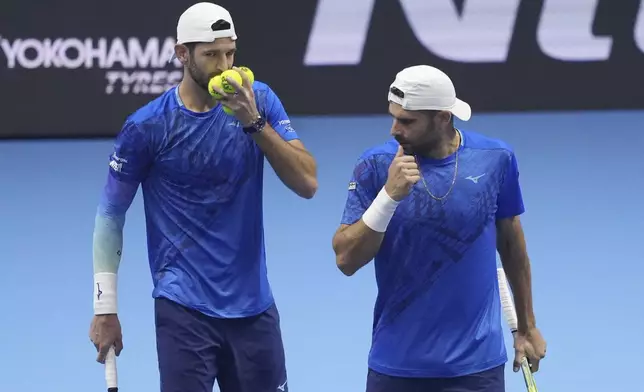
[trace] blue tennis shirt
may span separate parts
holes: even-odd
[[[445,195],[451,184],[458,155],[458,172],[454,188],[444,202],[431,198],[421,179],[413,188],[409,196],[400,203],[389,225],[374,263],[378,291],[374,312],[372,343],[368,363],[370,368],[384,374],[403,377],[451,377],[470,374],[504,364],[507,358],[502,331],[502,319],[496,268],[496,220],[521,215],[524,211],[516,159],[509,145],[473,132],[462,131],[462,143],[456,153],[444,159],[420,159],[420,169],[430,192],[439,198]],[[389,167],[398,149],[398,143],[393,139],[386,143],[367,150],[358,160],[351,179],[346,205],[341,222],[350,225],[359,220],[386,182]]]
[[[110,159],[110,170],[99,212],[107,216],[123,214],[137,188],[141,184],[146,219],[149,262],[154,286],[153,297],[165,297],[214,317],[240,317],[258,314],[272,305],[273,298],[267,277],[262,206],[264,155],[250,136],[245,134],[237,118],[224,113],[221,104],[206,113],[195,113],[184,107],[174,87],[129,116],[117,138]],[[266,84],[256,81],[253,86],[259,111],[286,142],[298,138],[278,97]]]

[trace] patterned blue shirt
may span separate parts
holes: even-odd
[[[378,293],[374,311],[372,346],[369,357],[369,366],[376,371],[393,376],[412,377],[450,377],[474,373],[505,363],[507,357],[502,332],[500,303],[496,269],[496,220],[523,214],[524,208],[520,187],[517,162],[513,152],[505,143],[476,133],[462,131],[462,143],[456,153],[444,159],[420,158],[420,168],[428,189],[420,180],[412,189],[411,193],[399,205],[389,225],[374,261]],[[341,223],[350,225],[359,220],[386,182],[389,167],[397,151],[398,142],[391,140],[385,144],[368,149],[360,158],[355,166]],[[445,200],[437,201],[428,192],[439,198],[445,195],[453,180],[457,159],[458,171],[454,188]]]
[[[129,116],[117,138],[111,155],[108,179],[98,213],[104,216],[123,216],[141,184],[147,227],[147,243],[155,297],[163,296],[214,317],[240,317],[258,314],[272,305],[273,298],[267,277],[263,225],[263,179],[264,155],[251,137],[245,134],[236,118],[225,113],[220,105],[205,113],[192,112],[182,105],[174,87]],[[283,139],[290,141],[298,138],[278,97],[266,84],[256,81],[253,86],[259,111]]]

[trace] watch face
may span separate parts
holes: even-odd
[[[266,123],[266,120],[262,118],[259,118],[256,122],[254,127],[259,131],[261,131],[264,127]]]
[[[247,128],[243,130],[247,133],[252,133],[261,132],[265,126],[266,122],[265,118],[259,117],[258,119]]]

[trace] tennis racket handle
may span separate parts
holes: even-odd
[[[116,362],[116,358],[115,351],[114,347],[111,347],[108,352],[106,356],[105,363],[105,376],[108,392],[114,392],[118,391],[118,380]]]
[[[524,378],[525,382],[528,392],[537,392],[537,388],[535,380],[530,366],[528,360],[524,357],[521,361],[521,368]]]
[[[518,328],[518,322],[516,312],[513,301],[508,282],[503,268],[497,268],[497,273],[500,295],[501,304],[504,317],[511,331],[516,331]]]

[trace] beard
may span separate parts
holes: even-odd
[[[404,154],[407,155],[414,155],[416,151],[415,150],[414,145],[413,145],[408,141],[404,139],[397,137],[396,136],[396,140],[403,148]]]
[[[197,67],[194,62],[191,62],[188,67],[188,71],[190,76],[195,82],[196,84],[204,90],[204,92],[209,93],[208,86],[210,79],[210,77],[200,70]]]
[[[436,136],[436,130],[432,128],[428,128],[424,134],[412,140],[408,140],[399,136],[394,137],[396,140],[403,148],[405,155],[421,155],[427,152],[432,151],[441,146],[441,139]]]

